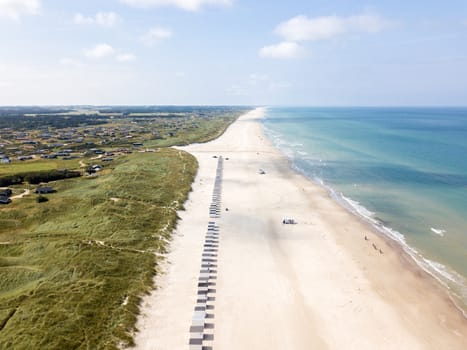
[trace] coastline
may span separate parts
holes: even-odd
[[[455,271],[444,265],[436,261],[429,259],[421,253],[412,245],[408,243],[404,234],[392,228],[374,213],[370,211],[361,203],[353,200],[324,182],[321,178],[308,176],[306,172],[300,167],[294,163],[293,157],[288,149],[283,150],[281,146],[283,141],[276,142],[277,136],[273,130],[269,128],[263,122],[263,132],[270,141],[271,145],[284,155],[288,159],[290,169],[325,190],[330,198],[335,201],[343,208],[367,225],[384,239],[394,249],[398,249],[409,258],[411,259],[410,263],[417,265],[409,268],[420,269],[431,277],[437,281],[437,288],[441,287],[442,291],[448,294],[452,302],[467,320],[467,305],[465,297],[466,280]],[[437,235],[444,236],[445,231],[431,228],[431,231]]]
[[[184,212],[180,212],[181,219],[167,258],[166,273],[156,277],[157,290],[144,300],[136,338],[137,349],[182,349],[188,346],[188,331],[196,298],[196,287],[202,248],[202,238],[209,218],[208,209],[216,165],[211,156],[221,154],[230,158],[225,164],[224,206],[229,208],[218,222],[222,231],[214,318],[215,326],[213,348],[224,349],[244,348],[263,349],[338,349],[347,348],[370,349],[464,349],[467,345],[467,322],[440,284],[418,266],[400,246],[334,201],[326,190],[290,168],[290,161],[274,147],[264,134],[260,120],[264,111],[259,109],[239,118],[220,138],[205,144],[197,144],[180,148],[197,156],[200,168]],[[298,221],[298,225],[282,225],[282,217],[292,217]],[[266,169],[266,175],[258,175],[258,168]]]

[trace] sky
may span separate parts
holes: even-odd
[[[0,105],[269,105],[332,106],[467,106],[467,0],[434,1],[430,0],[209,0],[0,0]]]

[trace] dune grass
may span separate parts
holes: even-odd
[[[222,135],[225,131],[238,117],[242,113],[231,113],[233,114],[222,115],[212,118],[197,119],[198,125],[196,129],[188,129],[175,132],[175,136],[159,140],[150,140],[145,143],[146,146],[155,147],[167,147],[179,145],[187,145],[193,143],[201,143],[210,141]]]
[[[181,209],[195,176],[197,167],[196,159],[187,153],[172,149],[162,149],[155,153],[136,153],[120,159],[111,173],[92,178],[78,178],[52,183],[57,192],[48,196],[49,202],[37,203],[34,196],[25,197],[0,210],[0,349],[114,349],[131,344],[140,298],[153,287],[153,277],[157,272],[159,260],[154,253],[164,253],[177,219],[177,210]]]

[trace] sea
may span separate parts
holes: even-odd
[[[343,206],[365,220],[383,234],[398,242],[407,253],[423,268],[447,288],[466,316],[467,308],[467,108],[342,108],[268,107],[263,123],[265,131],[276,147],[288,157],[295,170],[300,172],[316,183],[327,188],[331,196]]]

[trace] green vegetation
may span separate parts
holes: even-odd
[[[175,135],[166,139],[152,140],[145,143],[150,147],[165,147],[177,145],[187,145],[196,142],[206,142],[214,139],[222,135],[229,125],[237,119],[238,115],[236,114],[228,114],[216,118],[208,119],[200,119],[197,124],[196,128],[189,128],[175,133]]]
[[[0,128],[18,128],[25,130],[47,126],[59,128],[72,127],[76,127],[84,124],[91,125],[105,124],[106,120],[98,118],[97,115],[69,115],[65,118],[57,118],[57,115],[40,115],[26,116],[23,114],[12,114],[2,115],[0,110]]]
[[[67,161],[68,160],[56,159],[51,160],[45,159],[39,159],[35,160],[23,162],[18,162],[10,164],[0,165],[0,177],[22,173],[41,171],[57,169],[79,169],[79,160],[76,159]]]
[[[83,350],[117,349],[131,344],[141,297],[154,288],[153,279],[177,221],[177,210],[181,210],[197,171],[197,160],[187,153],[165,147],[212,140],[220,135],[246,109],[227,107],[108,107],[97,110],[66,108],[15,108],[0,108],[0,119],[4,118],[4,129],[0,128],[0,159],[10,158],[10,163],[0,164],[0,187],[13,184],[14,193],[33,190],[33,186],[23,184],[49,181],[57,192],[46,196],[31,194],[0,207],[0,349]],[[14,118],[25,119],[15,124]]]
[[[81,176],[81,172],[77,171],[72,171],[65,169],[59,170],[54,169],[50,170],[40,171],[21,173],[2,177],[0,177],[0,187],[4,187],[12,185],[20,184],[24,182],[27,182],[31,184],[39,184],[43,182],[47,182],[77,177]]]
[[[177,219],[176,210],[181,209],[195,176],[197,165],[195,158],[186,153],[171,149],[163,149],[158,152],[133,154],[122,158],[111,173],[97,177],[72,179],[54,183],[57,193],[48,196],[49,201],[37,204],[33,195],[0,210],[0,349],[117,349],[119,344],[130,344],[141,296],[152,288],[152,279],[157,270],[156,253],[164,253]]]
[[[39,203],[47,202],[48,200],[48,198],[44,196],[40,195],[36,197],[36,202]]]

